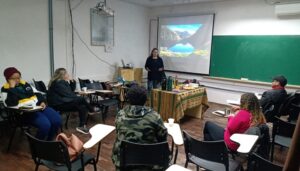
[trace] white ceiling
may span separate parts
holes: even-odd
[[[198,3],[203,2],[207,2],[224,1],[231,1],[229,0],[120,0],[123,1],[140,5],[148,7],[152,7],[165,6],[169,6],[183,4]]]

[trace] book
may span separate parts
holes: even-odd
[[[223,116],[224,118],[225,114],[225,111],[219,110],[215,110],[217,111],[213,111],[212,114],[219,116]]]
[[[41,111],[43,108],[40,106],[33,106],[35,107],[31,106],[21,106],[23,107],[19,107],[18,109],[23,111],[30,112]]]
[[[19,107],[19,109],[33,109],[35,107],[31,106],[23,106]]]

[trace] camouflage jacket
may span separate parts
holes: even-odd
[[[159,114],[152,109],[148,107],[142,106],[126,106],[123,110],[119,111],[118,116],[117,114],[115,122],[116,128],[116,139],[114,144],[112,158],[113,162],[117,168],[120,166],[120,150],[119,150],[122,140],[126,140],[131,142],[142,143],[153,143],[162,142],[167,140],[167,131]]]

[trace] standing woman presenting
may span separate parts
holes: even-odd
[[[150,55],[147,59],[146,61],[145,68],[148,72],[148,91],[150,92],[153,88],[157,88],[161,86],[162,77],[164,70],[164,66],[163,61],[161,57],[159,57],[158,50],[157,48],[153,48]]]

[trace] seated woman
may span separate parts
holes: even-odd
[[[88,130],[85,125],[86,121],[86,117],[88,112],[94,112],[94,110],[92,106],[90,106],[84,98],[76,95],[72,89],[69,83],[71,81],[70,77],[65,68],[58,68],[55,72],[49,83],[48,88],[48,92],[47,97],[49,106],[50,106],[57,110],[62,111],[78,111],[79,115],[79,127],[76,128],[77,131],[86,134],[88,134]]]
[[[10,106],[17,106],[21,107],[26,104],[30,104],[32,106],[39,105],[43,108],[41,111],[22,115],[22,121],[33,126],[38,128],[36,138],[43,140],[53,140],[57,133],[59,128],[61,127],[61,117],[58,112],[57,112],[51,108],[46,106],[45,101],[42,95],[38,94],[34,94],[32,87],[28,83],[21,79],[21,73],[17,69],[13,67],[9,67],[4,70],[4,75],[7,81],[3,86],[1,90],[5,100],[5,105]]]
[[[214,122],[208,121],[205,124],[203,132],[204,134],[204,139],[205,141],[209,141],[224,140],[228,148],[233,151],[236,151],[238,147],[238,144],[230,140],[230,136],[234,134],[235,133],[243,133],[249,128],[252,126],[257,126],[261,124],[266,123],[264,116],[261,111],[259,102],[256,96],[252,93],[246,93],[241,96],[240,105],[239,110],[234,114],[229,115],[227,125],[225,129],[220,126],[215,124]]]

